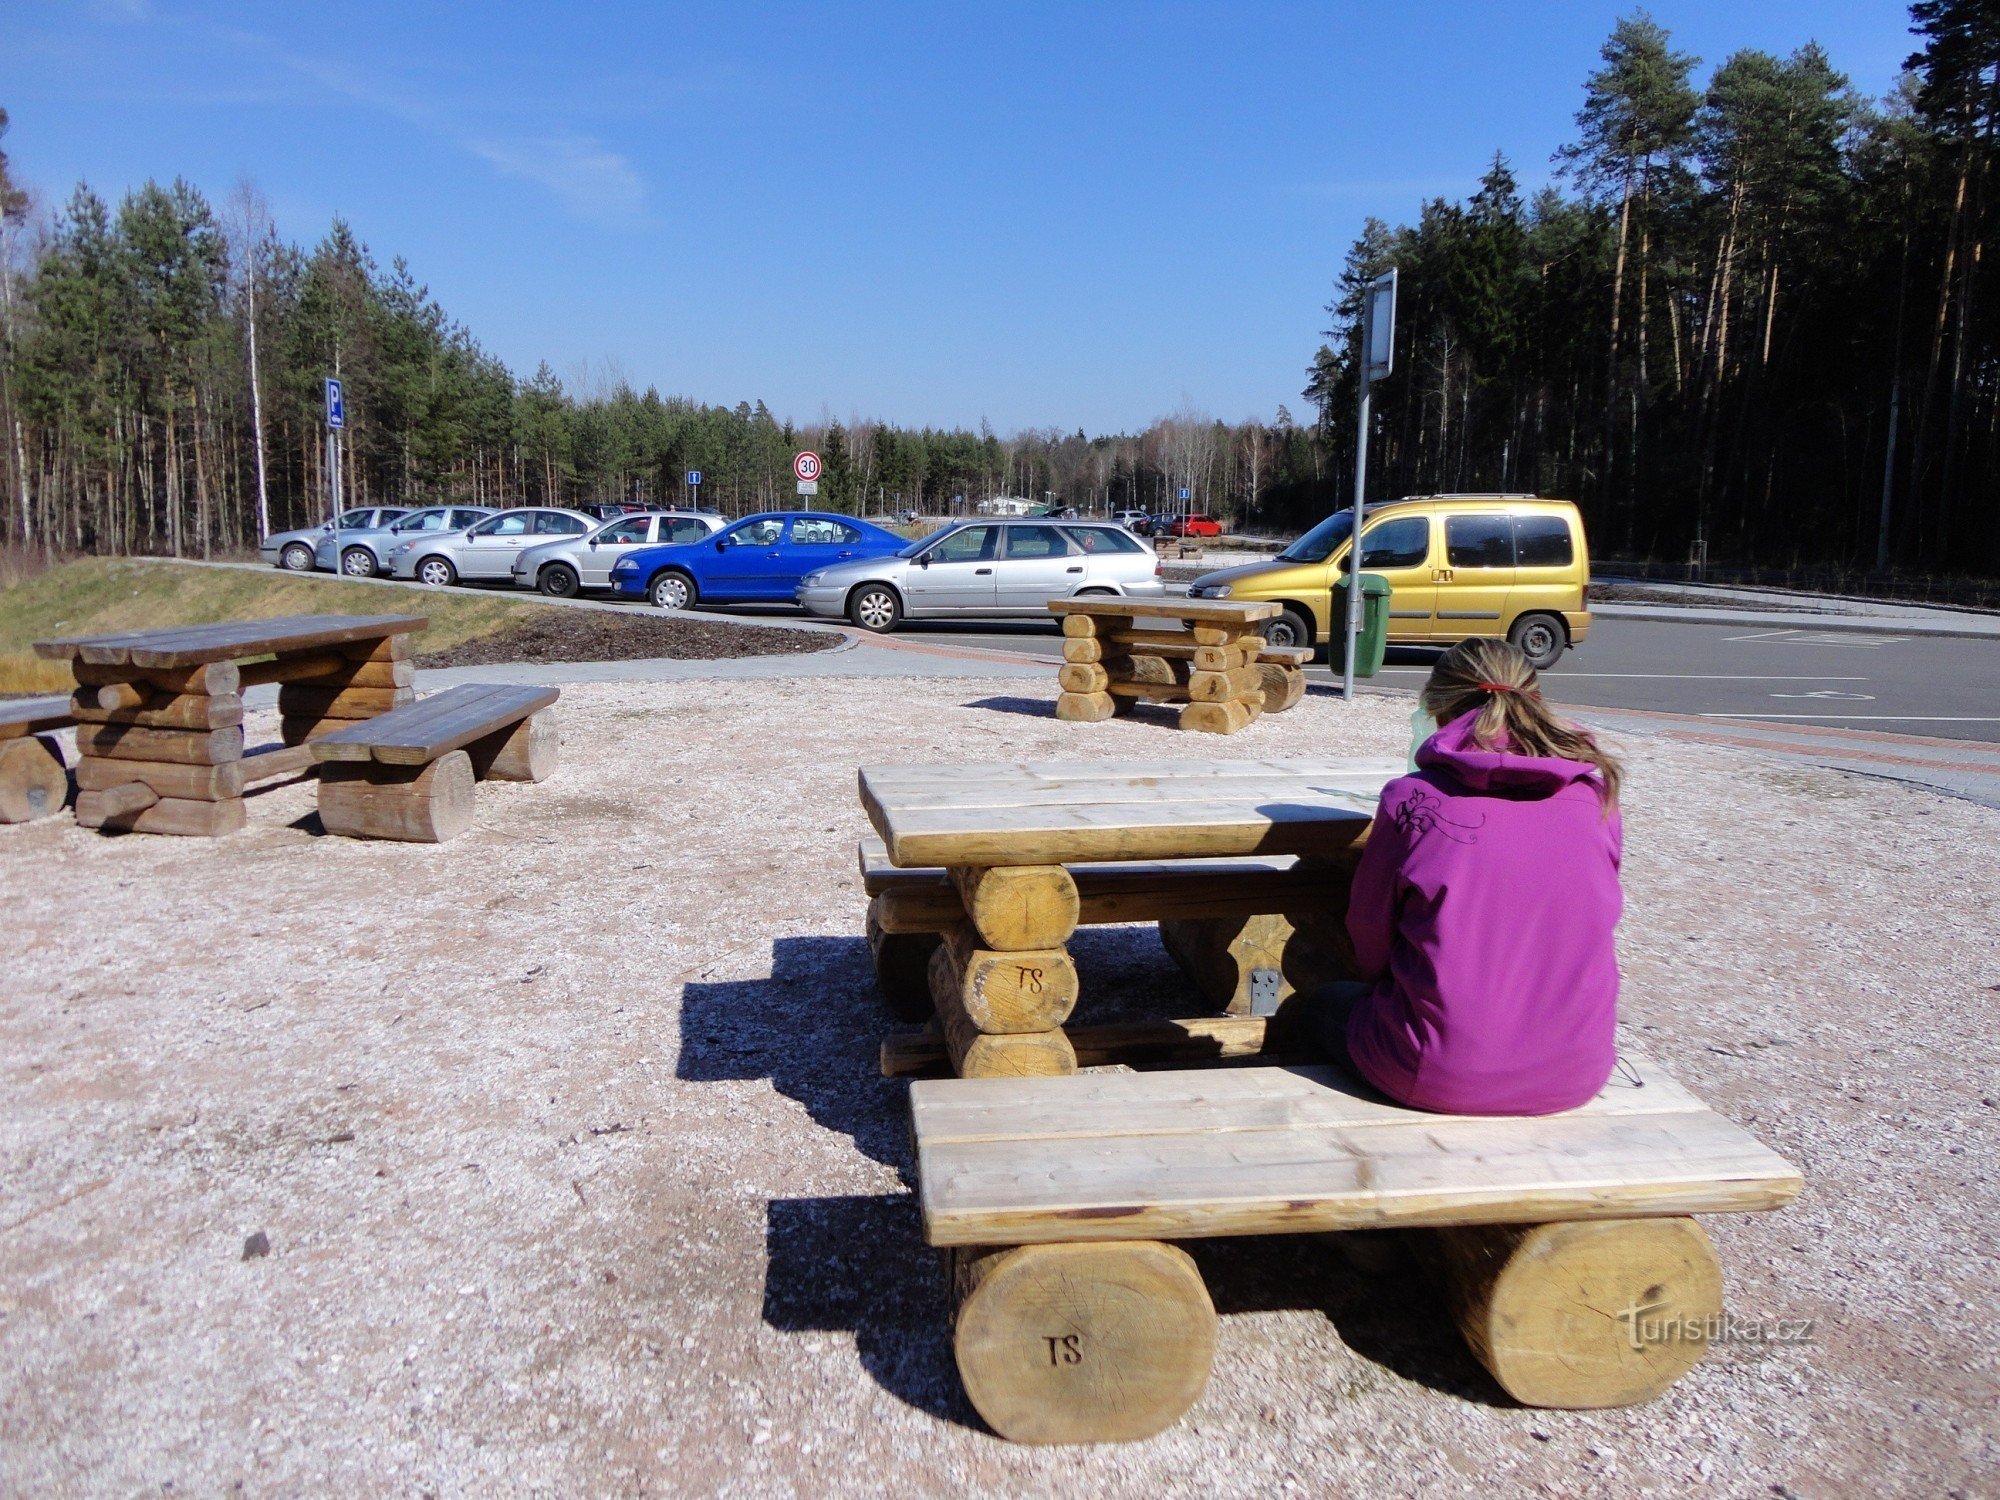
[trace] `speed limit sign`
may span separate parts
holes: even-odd
[[[820,476],[822,469],[821,458],[815,451],[807,450],[798,453],[795,458],[794,469],[797,479],[804,482],[816,481]]]

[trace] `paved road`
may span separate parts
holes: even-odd
[[[1587,642],[1545,675],[1545,688],[1553,698],[1576,705],[1670,713],[1728,722],[1755,720],[1812,728],[1846,729],[2000,743],[2000,645],[1987,641],[1840,630],[1599,618]],[[1060,637],[1055,627],[1034,622],[965,625],[914,621],[900,628],[896,640],[1006,650],[1054,662],[1060,657]],[[1397,647],[1377,683],[1412,689],[1422,683],[1435,652]]]

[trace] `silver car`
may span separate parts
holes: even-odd
[[[351,577],[372,577],[388,571],[388,554],[394,546],[420,533],[463,530],[495,512],[486,506],[435,506],[411,511],[385,525],[356,530],[326,531],[315,545],[314,562],[318,568],[335,571],[338,545],[338,572]]]
[[[562,538],[579,539],[598,527],[595,519],[580,512],[553,508],[521,508],[500,510],[466,529],[433,533],[394,544],[387,557],[395,578],[414,579],[432,586],[446,586],[460,581],[511,582],[513,562],[526,547]]]
[[[330,522],[266,536],[259,545],[260,556],[266,563],[291,571],[312,571],[316,565],[315,554],[318,543],[331,535],[334,526]],[[341,531],[368,529],[386,525],[407,513],[408,507],[359,507],[340,513],[339,524]]]
[[[1158,597],[1164,593],[1157,557],[1147,545],[1119,526],[1102,523],[1019,520],[965,522],[918,541],[894,556],[837,563],[805,575],[796,592],[797,603],[811,615],[845,617],[866,630],[886,633],[903,618],[1046,616],[1050,600],[1084,594]]]
[[[723,529],[722,517],[704,512],[664,511],[620,516],[606,522],[581,539],[569,537],[526,547],[513,561],[512,576],[516,586],[535,588],[548,597],[572,597],[582,590],[610,589],[610,570],[617,561],[640,546],[699,542]]]

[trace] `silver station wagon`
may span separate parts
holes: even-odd
[[[1036,520],[967,521],[922,539],[893,556],[836,563],[805,575],[796,592],[796,601],[808,614],[846,619],[874,633],[893,630],[901,620],[958,617],[1046,617],[1050,600],[1090,594],[1151,598],[1164,594],[1157,557],[1150,547],[1123,528],[1106,523]]]
[[[516,586],[533,588],[550,597],[572,597],[582,590],[609,590],[611,569],[617,561],[642,546],[699,542],[723,529],[722,517],[704,512],[664,511],[617,516],[583,537],[540,543],[524,549],[513,561],[512,576]]]

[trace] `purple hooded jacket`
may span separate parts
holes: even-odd
[[[1604,813],[1596,769],[1583,763],[1480,749],[1470,738],[1477,714],[1467,714],[1440,729],[1416,752],[1417,772],[1388,783],[1354,880],[1347,924],[1362,974],[1375,983],[1351,1014],[1346,1037],[1355,1065],[1383,1093],[1419,1109],[1466,1114],[1544,1114],[1579,1106],[1597,1094],[1612,1072],[1618,973],[1613,934],[1622,909],[1620,818]]]

